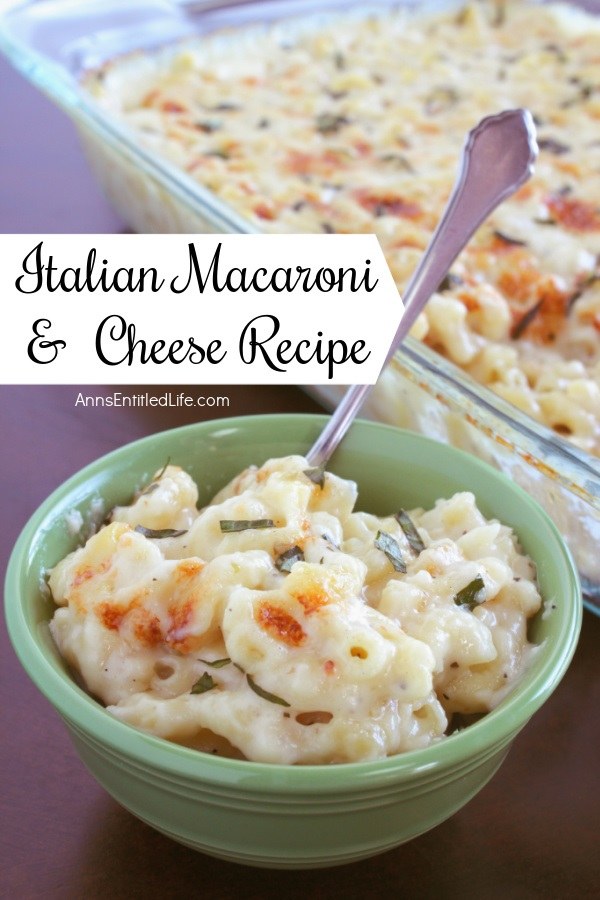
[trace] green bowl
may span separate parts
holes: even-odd
[[[118,802],[152,827],[194,849],[239,863],[284,868],[318,867],[351,862],[382,852],[427,831],[452,815],[483,787],[500,765],[516,735],[557,686],[572,657],[580,630],[582,606],[577,574],[565,544],[548,516],[528,495],[495,470],[467,454],[412,433],[365,421],[356,422],[329,466],[333,471],[359,483],[359,508],[380,514],[402,507],[426,506],[458,490],[472,490],[483,513],[514,527],[526,552],[536,561],[542,595],[556,606],[549,615],[539,614],[531,624],[531,638],[542,646],[521,683],[496,709],[471,726],[430,747],[375,762],[293,767],[219,758],[155,738],[115,719],[76,685],[55,648],[47,626],[54,607],[42,589],[42,574],[76,545],[65,516],[77,508],[87,521],[103,501],[105,510],[126,499],[169,458],[190,471],[199,484],[202,504],[244,467],[272,457],[307,451],[326,419],[320,416],[278,415],[210,421],[154,435],[121,448],[82,470],[53,493],[32,517],[19,538],[9,563],[5,591],[6,613],[11,640],[27,673],[64,719],[79,754],[93,775]]]

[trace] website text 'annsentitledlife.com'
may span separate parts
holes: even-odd
[[[229,397],[224,395],[195,395],[182,392],[169,391],[155,394],[149,392],[127,393],[116,391],[110,394],[87,395],[82,392],[78,392],[75,399],[74,407],[187,407],[228,408],[230,403]]]

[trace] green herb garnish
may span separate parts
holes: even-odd
[[[160,529],[156,529],[146,528],[145,526],[138,524],[134,530],[148,538],[157,539],[182,536],[187,533],[187,529],[179,530],[170,528]]]
[[[494,236],[499,240],[508,245],[515,246],[527,246],[527,242],[523,240],[516,238],[510,236],[497,229],[493,231]]]
[[[278,570],[282,572],[290,572],[293,565],[297,562],[304,561],[304,554],[302,550],[299,546],[295,545],[282,553],[276,558],[275,563]]]
[[[171,462],[171,457],[169,456],[161,469],[158,473],[153,480],[157,482],[162,478]]]
[[[543,302],[543,298],[536,303],[523,315],[521,319],[517,321],[511,330],[510,335],[511,339],[515,340],[521,337],[521,336],[538,314],[540,312]]]
[[[394,163],[402,169],[406,171],[414,174],[415,171],[413,166],[405,155],[397,153],[386,153],[379,157],[380,161],[388,163]]]
[[[303,474],[307,476],[312,482],[322,488],[324,486],[325,476],[325,463],[323,463],[316,467],[308,469],[303,471]]]
[[[447,111],[458,102],[460,96],[456,89],[446,86],[439,86],[432,89],[425,99],[425,112],[429,115],[435,115]]]
[[[220,668],[225,666],[231,663],[231,658],[223,658],[215,660],[208,660],[199,658],[198,662],[199,661],[214,668]]]
[[[506,9],[505,5],[504,0],[498,0],[495,4],[495,9],[493,17],[491,23],[492,27],[498,28],[502,26],[505,22],[506,18]]]
[[[560,103],[558,108],[566,109],[574,106],[590,98],[594,92],[595,86],[591,84],[581,84],[576,95]]]
[[[571,148],[570,146],[559,141],[553,138],[538,138],[537,142],[540,150],[546,151],[554,155],[562,155],[570,152]]]
[[[477,597],[481,591],[485,586],[484,582],[481,576],[477,576],[454,596],[454,603],[457,605],[467,605],[472,611],[478,604]]]
[[[146,488],[140,492],[139,496],[142,496],[150,494],[158,488],[160,479],[161,479],[170,463],[171,459],[169,456],[161,469]]]
[[[215,111],[225,112],[226,111],[237,111],[241,109],[241,106],[238,104],[233,102],[225,101],[226,102],[221,102],[211,108]]]
[[[566,310],[567,314],[570,313],[574,305],[586,292],[595,282],[600,281],[600,272],[594,272],[587,278],[585,280],[575,292],[568,298]]]
[[[454,273],[449,272],[440,283],[437,289],[438,292],[444,292],[460,286],[464,283],[463,279],[458,275]]]
[[[322,134],[332,134],[337,132],[344,126],[350,124],[349,119],[345,116],[326,112],[318,115],[315,123],[317,131]]]
[[[286,707],[290,707],[289,703],[280,697],[269,692],[260,687],[249,674],[246,674],[247,682],[250,688],[261,698],[273,703]]]
[[[138,497],[146,496],[152,493],[159,487],[159,482],[155,481],[151,483],[144,489],[139,493]]]
[[[195,123],[195,127],[201,131],[205,133],[213,133],[218,130],[222,127],[222,123],[217,120],[200,120]]]
[[[398,543],[389,533],[382,531],[378,531],[374,543],[375,547],[384,553],[395,570],[405,574],[407,570]]]
[[[425,550],[425,546],[412,520],[406,511],[401,509],[395,516],[406,537],[410,547],[417,555]]]
[[[216,685],[212,677],[208,672],[204,672],[202,676],[195,682],[190,691],[191,694],[202,694],[216,687]]]
[[[241,520],[220,520],[220,528],[222,533],[231,533],[254,529],[271,528],[275,527],[273,519],[267,519],[245,520],[239,519]]]

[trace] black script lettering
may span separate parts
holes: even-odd
[[[264,360],[271,369],[278,372],[285,372],[286,370],[273,364],[268,353],[264,348],[264,344],[270,341],[279,331],[280,323],[277,317],[267,314],[255,317],[245,326],[240,336],[239,349],[241,360],[246,364],[251,364],[255,361],[257,349],[262,352]],[[257,338],[257,331],[253,324],[262,320],[270,320],[271,324],[271,333],[260,342]],[[246,351],[246,344],[248,341],[248,348]]]
[[[175,276],[171,281],[170,286],[173,293],[179,294],[188,289],[194,276],[200,293],[203,293],[210,277],[212,272],[213,282],[213,287],[217,292],[224,289],[217,286],[218,282],[218,268],[222,245],[220,241],[212,257],[212,259],[205,279],[202,275],[195,246],[193,242],[188,243],[189,266],[187,280],[183,286],[179,287],[177,285],[180,276]]]
[[[27,350],[29,359],[38,364],[48,364],[54,361],[60,349],[66,348],[66,341],[58,339],[51,342],[40,334],[39,327],[46,331],[51,327],[51,323],[49,319],[39,318],[33,324],[32,329],[35,336],[30,342]],[[45,351],[49,350],[53,353],[49,358],[41,359],[35,354],[37,350]]]
[[[26,256],[22,263],[22,268],[25,274],[20,276],[15,282],[15,286],[18,291],[22,293],[31,294],[36,293],[43,285],[43,275],[44,267],[42,261],[42,247],[43,243],[41,240]],[[35,275],[36,279],[35,286],[28,290],[22,285],[27,276]],[[34,263],[35,268],[29,268],[30,261]]]
[[[358,340],[349,345],[343,340],[323,340],[323,331],[317,331],[317,340],[312,342],[308,339],[301,339],[296,346],[288,339],[281,340],[277,343],[273,340],[280,332],[280,321],[275,315],[265,314],[254,318],[247,323],[240,336],[239,347],[240,358],[247,365],[254,363],[260,350],[264,361],[270,369],[279,372],[288,371],[282,366],[288,366],[295,361],[302,365],[306,365],[314,359],[318,364],[327,366],[327,376],[330,381],[333,377],[335,366],[350,361],[356,364],[362,364],[369,358],[371,351],[361,356],[366,347],[365,340]],[[257,324],[261,330],[260,339]]]
[[[108,269],[108,260],[103,258],[100,271],[97,271],[97,251],[95,247],[89,250],[84,271],[79,267],[69,267],[59,270],[54,262],[54,256],[50,254],[45,263],[42,253],[43,243],[41,240],[24,258],[22,268],[25,274],[20,276],[14,284],[20,293],[35,293],[44,287],[50,292],[62,291],[67,292],[100,291],[107,292],[114,290],[119,293],[128,292],[143,292],[147,289],[154,293],[158,292],[165,283],[159,276],[155,267],[128,268],[120,266],[112,275]],[[26,288],[25,279],[29,276],[36,277],[30,288]]]
[[[166,362],[178,364],[188,361],[192,364],[197,365],[205,361],[211,364],[219,364],[226,355],[226,350],[221,351],[222,344],[221,340],[211,340],[205,348],[190,337],[186,342],[178,338],[169,344],[163,339],[156,340],[151,344],[141,338],[136,338],[136,324],[128,323],[121,315],[113,314],[106,317],[100,324],[97,330],[95,343],[97,356],[106,365],[114,366],[126,363],[129,367],[137,362],[143,364],[152,363],[160,365]],[[113,356],[112,350],[122,356]]]
[[[195,282],[199,292],[203,293],[209,285],[214,292],[254,292],[261,293],[272,290],[278,293],[291,293],[298,289],[305,293],[316,290],[322,293],[328,293],[334,291],[355,293],[363,289],[368,292],[372,292],[380,280],[376,278],[371,282],[370,260],[365,260],[365,270],[361,273],[355,267],[333,269],[329,267],[321,267],[314,272],[311,268],[298,265],[294,267],[277,267],[271,272],[263,266],[253,270],[245,267],[234,267],[226,271],[221,270],[221,257],[222,243],[220,242],[215,250],[205,275],[202,271],[194,243],[188,243],[189,264],[186,278],[175,276],[171,281],[170,286],[173,293],[180,294],[185,291]]]

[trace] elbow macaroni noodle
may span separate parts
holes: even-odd
[[[337,763],[378,758],[425,746],[446,736],[454,716],[480,714],[493,708],[523,674],[536,648],[527,641],[527,620],[541,608],[532,562],[520,552],[511,529],[483,517],[468,491],[437,502],[432,510],[414,509],[409,514],[418,536],[411,541],[395,516],[381,518],[354,510],[356,485],[327,472],[321,485],[307,477],[308,461],[294,455],[245,470],[198,513],[196,485],[185,471],[170,465],[128,506],[114,508],[110,522],[53,569],[48,582],[57,605],[50,629],[61,654],[114,716],[158,736],[201,749],[263,762],[293,764]]]
[[[598,164],[600,109],[600,18],[561,4],[488,1],[432,16],[384,9],[367,17],[349,14],[330,20],[227,33],[110,63],[86,82],[100,104],[134,130],[143,145],[179,167],[263,230],[294,232],[375,232],[401,291],[418,261],[449,193],[465,133],[482,117],[516,105],[530,108],[537,123],[541,153],[534,177],[500,208],[480,230],[416,324],[413,333],[516,406],[587,451],[600,454],[600,275],[600,171]]]

